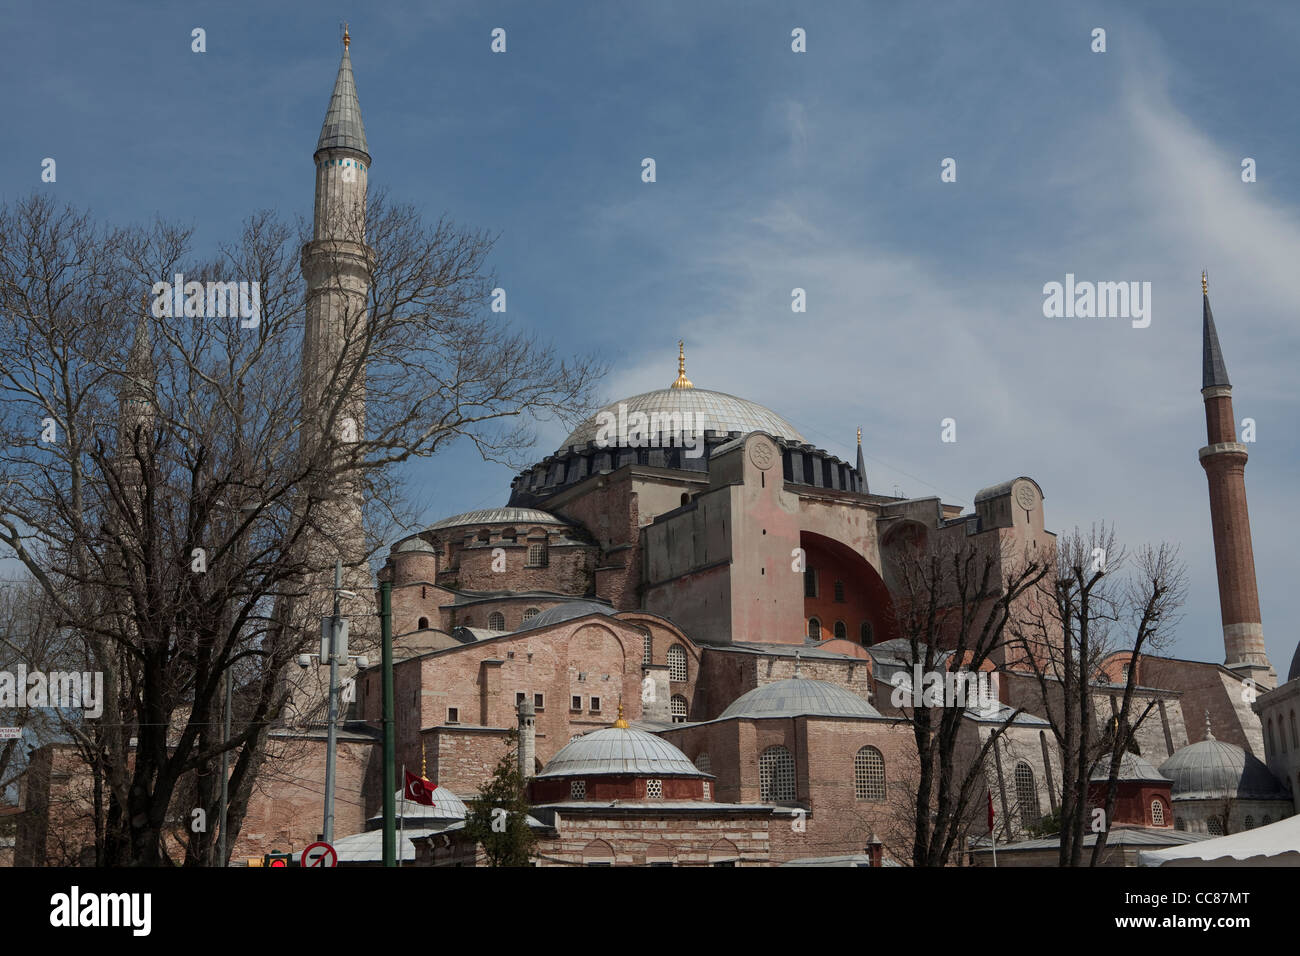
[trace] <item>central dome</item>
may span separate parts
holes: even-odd
[[[637,395],[608,404],[578,426],[568,437],[560,450],[594,441],[601,428],[601,413],[610,415],[616,429],[620,415],[629,416],[635,411],[646,415],[657,414],[661,422],[667,421],[684,430],[731,432],[763,431],[776,437],[800,443],[807,441],[794,426],[771,410],[754,402],[721,392],[696,388],[677,387],[661,389]],[[665,415],[678,418],[663,419]]]

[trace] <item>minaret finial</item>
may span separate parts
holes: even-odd
[[[343,42],[346,52],[350,45],[350,35],[348,29],[348,25],[345,21],[343,35]]]
[[[1203,295],[1208,295],[1208,278],[1206,270],[1203,269],[1202,274],[1202,287]]]
[[[801,678],[801,659],[799,651],[795,650],[795,657],[794,678],[798,679]]]
[[[678,377],[669,388],[676,389],[690,389],[694,387],[692,382],[686,377],[685,370],[684,345],[684,340],[679,340],[679,346]]]
[[[425,742],[422,738],[421,743],[421,778],[428,781],[427,772],[426,751]]]
[[[860,449],[862,442],[862,431],[861,426],[857,426],[857,445]]]
[[[1206,708],[1205,711],[1205,740],[1213,740],[1215,739],[1211,729],[1210,709]]]
[[[621,700],[618,706],[618,715],[616,720],[612,726],[619,729],[629,729],[629,726],[624,717],[624,709]]]

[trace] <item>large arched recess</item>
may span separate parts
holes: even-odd
[[[870,643],[874,644],[897,637],[897,624],[889,591],[877,570],[856,550],[839,541],[813,532],[800,531],[800,545],[805,554],[808,569],[816,571],[816,597],[808,596],[805,588],[804,609],[805,628],[810,618],[815,617],[821,622],[821,639],[833,638],[835,621],[843,621],[846,626],[846,637],[851,643],[862,644],[864,622],[870,625]],[[843,601],[836,601],[836,581],[842,583]]]

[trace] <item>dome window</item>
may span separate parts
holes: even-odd
[[[586,800],[586,783],[585,779],[574,779],[570,785],[570,799],[575,800]]]
[[[1159,799],[1152,801],[1151,808],[1152,825],[1160,827],[1165,826],[1165,818],[1163,805]]]
[[[524,610],[521,621],[526,622],[530,621],[541,613],[539,608],[531,607]]]
[[[494,612],[489,616],[488,623],[489,629],[493,631],[503,632],[505,629],[505,620],[504,615],[500,612]]]
[[[676,694],[671,697],[671,709],[672,721],[675,723],[686,723],[688,710],[686,698],[682,695]]]
[[[661,779],[648,779],[646,782],[646,798],[652,800],[661,800],[663,796],[662,783]]]

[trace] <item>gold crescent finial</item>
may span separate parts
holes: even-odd
[[[422,738],[421,745],[421,778],[428,781],[427,772],[425,742]]]
[[[1203,295],[1208,295],[1208,281],[1207,272],[1203,269],[1202,276],[1202,285]]]
[[[862,431],[860,425],[857,429],[857,445],[861,448],[862,438]]]
[[[345,21],[343,36],[343,40],[345,51],[348,50],[350,43],[350,36],[348,30],[348,25]]]
[[[686,377],[685,370],[684,345],[684,340],[679,340],[679,348],[678,377],[669,388],[676,389],[690,389],[694,387],[692,382]]]
[[[629,725],[624,718],[624,711],[622,702],[620,701],[618,708],[618,715],[616,720],[612,726],[615,728],[624,729],[629,729]]]

